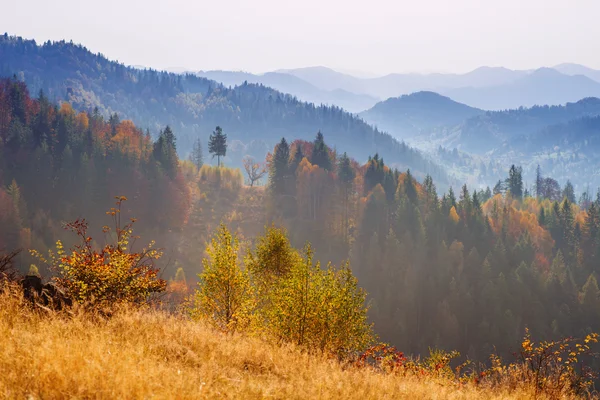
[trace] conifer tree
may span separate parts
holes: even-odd
[[[212,154],[212,157],[217,156],[218,162],[218,166],[221,166],[220,162],[220,158],[226,156],[227,148],[227,135],[223,133],[222,127],[217,126],[209,138],[209,153]]]
[[[512,197],[518,199],[522,199],[523,195],[523,187],[522,172],[522,168],[512,165],[509,171],[509,176],[506,183],[509,191]]]
[[[570,203],[576,203],[574,188],[570,180],[567,180],[567,181],[563,190],[562,196],[567,199]]]
[[[289,151],[289,146],[285,138],[282,138],[280,142],[276,145],[272,159],[269,166],[269,183],[270,189],[274,195],[282,195],[286,194],[287,185],[286,184],[290,173],[288,164],[290,156]]]
[[[317,165],[327,171],[330,171],[332,168],[331,160],[329,155],[329,151],[325,143],[323,134],[319,131],[314,142],[312,155],[311,158],[311,162],[313,165]]]
[[[190,156],[192,161],[198,170],[201,168],[204,162],[203,146],[202,145],[201,139],[198,137],[195,141]]]

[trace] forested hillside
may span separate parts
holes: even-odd
[[[460,147],[462,149],[478,153],[482,153],[500,148],[506,145],[510,147],[520,145],[519,140],[523,137],[534,134],[546,127],[567,122],[571,120],[583,117],[600,115],[600,98],[586,98],[574,103],[568,103],[563,106],[539,106],[501,111],[489,111],[482,115],[468,119],[456,127],[452,133],[448,134],[449,138],[447,145]]]
[[[398,138],[408,138],[421,134],[429,134],[439,128],[456,125],[470,118],[483,114],[485,111],[456,102],[451,99],[432,92],[418,92],[395,98],[391,98],[377,104],[370,109],[360,113],[360,116],[373,125],[390,133]]]
[[[539,168],[534,192],[526,189],[521,168],[514,165],[494,188],[439,191],[430,175],[418,180],[411,171],[392,168],[376,153],[363,164],[327,145],[327,137],[319,133],[310,141],[281,139],[265,160],[270,175],[267,186],[245,186],[239,170],[179,160],[174,130],[166,125],[155,141],[129,121],[112,116],[107,120],[95,112],[75,112],[69,103],[52,104],[42,92],[38,99],[31,98],[23,82],[7,78],[0,85],[0,257],[20,247],[34,252],[8,259],[31,276],[53,277],[61,289],[84,307],[108,307],[120,303],[145,304],[153,291],[166,291],[163,305],[170,311],[184,306],[192,319],[221,331],[237,331],[350,360],[364,351],[356,364],[384,351],[401,371],[430,379],[445,377],[443,382],[478,381],[485,375],[464,376],[448,367],[451,360],[459,356],[484,363],[491,354],[510,360],[513,352],[536,353],[528,335],[542,341],[574,336],[596,341],[591,333],[600,329],[600,289],[596,280],[600,251],[600,200],[589,193],[578,202],[570,182],[562,190],[554,178]],[[566,382],[581,391],[592,375],[582,378],[555,358],[553,366],[563,381],[556,390],[566,390]],[[166,250],[165,262],[145,264],[146,257],[159,258],[163,251],[139,248],[132,226],[120,220],[136,217],[136,231]],[[530,383],[513,366],[490,370],[495,376]],[[375,336],[423,360],[412,361],[386,346],[370,348]],[[116,231],[105,227],[105,209],[116,222]],[[75,230],[83,244],[78,243],[63,228]],[[117,246],[92,250],[116,239]],[[39,256],[56,247],[49,259]],[[192,306],[181,301],[193,294]],[[11,297],[2,304],[16,306]]]
[[[107,121],[99,113],[75,112],[69,103],[57,104],[50,102],[43,92],[38,99],[31,99],[24,83],[14,80],[5,79],[0,82],[0,249],[35,248],[42,250],[52,247],[57,239],[62,238],[63,222],[85,217],[98,230],[105,224],[105,212],[113,205],[115,196],[126,196],[130,199],[129,206],[135,216],[144,216],[139,228],[143,232],[151,232],[160,243],[170,230],[181,230],[187,221],[190,204],[189,189],[180,170],[173,131],[168,126],[161,130],[156,142],[129,120],[120,121],[114,115]],[[22,254],[23,269],[28,254]]]
[[[65,42],[48,42],[40,46],[33,41],[6,35],[0,37],[0,75],[16,77],[28,84],[31,92],[37,94],[41,88],[53,101],[68,100],[76,110],[92,112],[96,107],[105,118],[116,112],[121,119],[130,119],[143,129],[149,128],[154,138],[161,127],[170,125],[177,135],[180,155],[186,155],[197,136],[206,140],[216,125],[221,125],[229,135],[230,140],[240,140],[242,151],[230,162],[238,166],[246,148],[254,149],[253,157],[263,158],[269,148],[283,136],[309,139],[320,130],[335,142],[338,150],[347,152],[358,159],[366,160],[369,154],[379,153],[390,163],[402,168],[410,167],[420,176],[430,173],[442,182],[447,180],[443,171],[417,151],[370,126],[354,116],[335,106],[318,106],[301,102],[295,98],[259,85],[246,84],[233,88],[225,88],[213,81],[191,75],[179,75],[155,71],[130,68],[89,51],[85,47]]]

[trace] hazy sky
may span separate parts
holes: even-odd
[[[384,73],[418,71],[465,72],[482,65],[527,69],[567,62],[581,63],[600,70],[600,0],[360,0],[187,0],[105,0],[101,1],[63,0],[1,0],[0,31],[40,41],[66,39],[83,44],[90,49],[127,64],[148,66],[156,68],[184,67],[196,70],[222,69],[260,72],[282,68],[323,65],[339,69]]]

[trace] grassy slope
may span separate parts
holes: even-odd
[[[30,312],[18,296],[0,295],[0,398],[38,398],[51,399],[74,398],[276,398],[284,399],[307,398],[339,399],[424,398],[438,399],[532,398],[526,390],[489,389],[466,386],[459,388],[452,382],[433,379],[420,379],[381,374],[368,369],[342,368],[337,362],[301,353],[297,349],[266,344],[259,340],[237,335],[223,335],[191,321],[156,311],[122,312],[107,321],[79,313],[70,317]]]

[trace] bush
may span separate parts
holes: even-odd
[[[33,255],[48,265],[59,274],[55,279],[57,284],[75,301],[93,308],[110,307],[121,303],[144,304],[149,300],[152,294],[164,291],[166,287],[166,281],[158,277],[159,271],[154,265],[154,261],[160,258],[162,254],[160,250],[154,249],[154,241],[140,252],[132,252],[130,240],[135,239],[133,232],[134,219],[125,225],[121,226],[121,206],[126,197],[117,197],[117,206],[106,213],[112,217],[114,225],[115,243],[106,245],[98,251],[92,247],[93,239],[87,235],[88,225],[84,219],[66,224],[65,228],[75,233],[80,239],[80,243],[66,251],[59,240],[56,246],[56,252],[50,251],[47,259],[37,252],[32,250]],[[108,233],[112,230],[106,225],[102,231]]]

